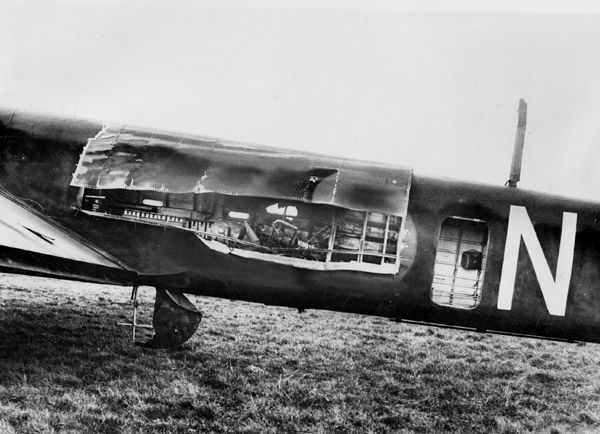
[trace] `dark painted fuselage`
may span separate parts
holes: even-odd
[[[384,316],[392,318],[484,330],[563,339],[600,341],[600,290],[597,282],[600,275],[600,205],[516,189],[424,177],[413,175],[408,208],[406,246],[401,254],[407,256],[396,275],[354,271],[318,271],[220,253],[208,248],[191,232],[164,225],[107,218],[80,212],[77,203],[78,188],[70,187],[71,178],[87,139],[95,136],[101,128],[99,123],[67,121],[0,112],[0,185],[12,198],[26,199],[40,207],[32,206],[32,212],[44,215],[72,234],[125,266],[130,272],[126,278],[116,272],[109,280],[175,289],[188,293],[302,308],[325,309]],[[442,224],[450,217],[485,222],[488,228],[486,264],[478,302],[474,307],[466,308],[436,303],[431,296]],[[551,292],[544,294],[528,248],[522,241],[514,254],[518,259],[510,309],[498,307],[503,267],[507,259],[506,246],[511,206],[526,210],[543,251],[549,269],[554,274],[561,249],[565,213],[576,214],[576,233],[566,307],[562,314],[550,314],[548,306]],[[1,269],[19,272],[4,260]],[[2,254],[8,257],[11,249],[3,249]]]

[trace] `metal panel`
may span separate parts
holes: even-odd
[[[409,168],[328,157],[214,140],[209,138],[178,136],[149,131],[135,130],[117,126],[106,126],[96,137],[88,141],[71,182],[72,186],[105,189],[153,190],[172,193],[194,193],[213,192],[231,195],[256,196],[303,201],[308,203],[329,204],[351,209],[376,211],[387,214],[406,215],[412,172]]]

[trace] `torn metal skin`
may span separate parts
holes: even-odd
[[[262,148],[256,148],[207,139],[195,139],[116,126],[104,126],[101,132],[88,141],[72,179],[71,186],[98,189],[150,190],[168,193],[217,193],[239,196],[255,196],[301,201],[317,204],[327,204],[355,210],[366,210],[396,215],[405,215],[412,171],[406,167],[371,164],[350,160],[325,158],[320,156],[290,153]]]

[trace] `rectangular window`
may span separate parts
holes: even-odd
[[[431,298],[436,304],[466,309],[476,307],[480,300],[484,274],[487,251],[488,228],[486,223],[481,221],[452,217],[445,220],[441,226],[435,261]]]

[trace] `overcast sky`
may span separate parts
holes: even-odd
[[[133,124],[249,142],[411,166],[416,172],[468,179],[501,185],[507,180],[516,126],[518,98],[526,98],[529,108],[521,187],[600,200],[600,14],[583,3],[546,2],[526,8],[518,3],[485,8],[474,2],[285,2],[263,1],[243,2],[75,2],[0,2],[0,105]]]

